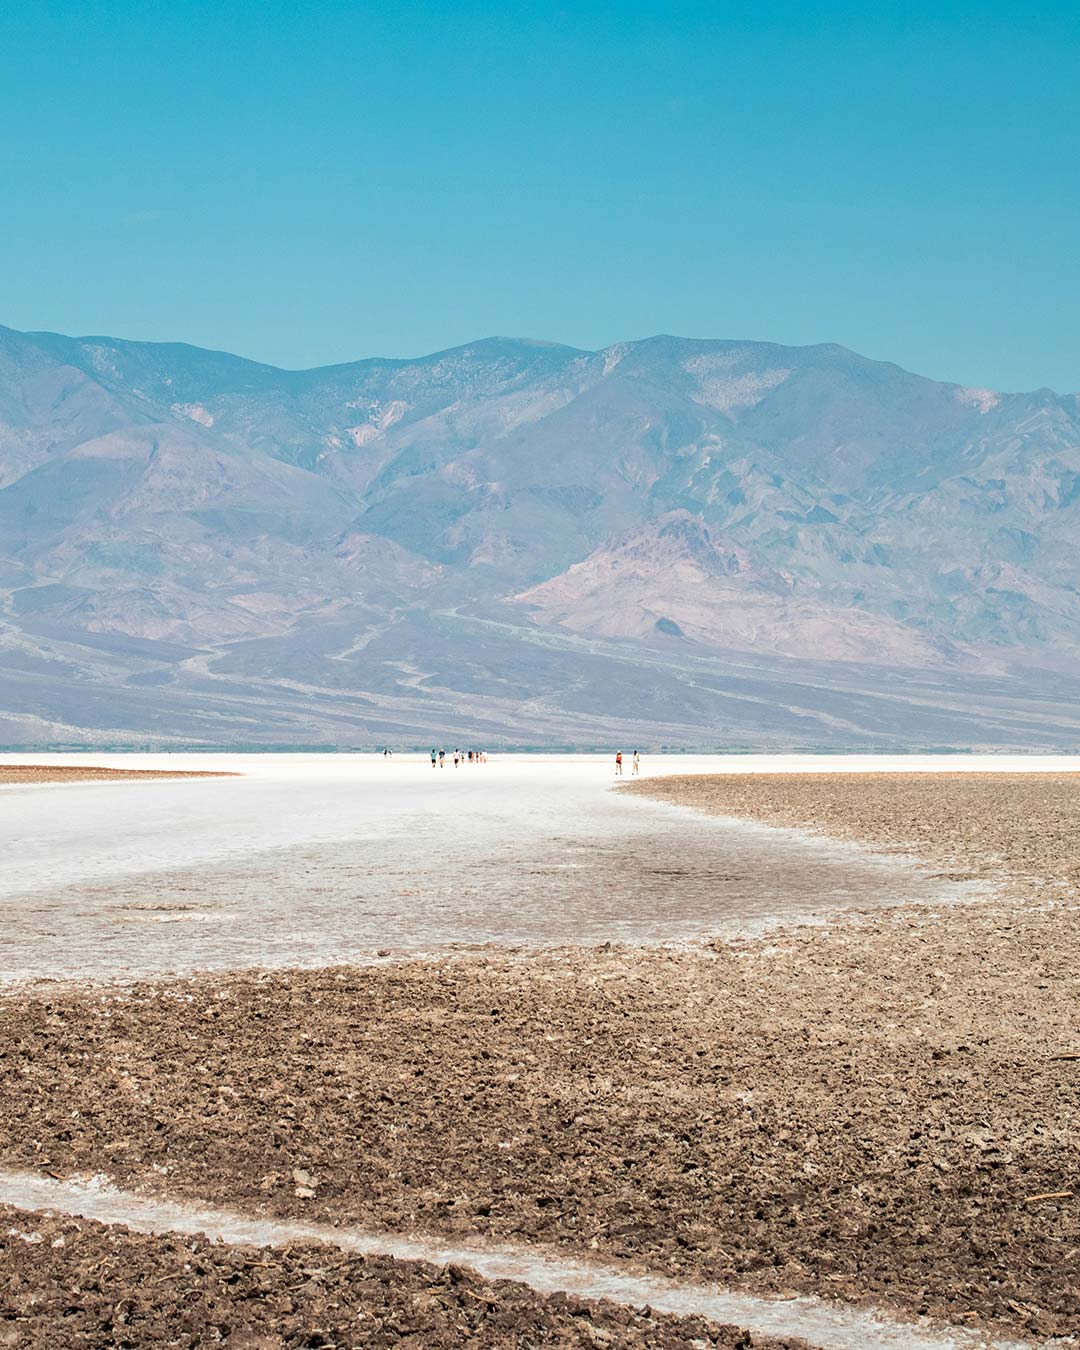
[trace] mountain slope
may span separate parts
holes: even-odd
[[[976,655],[889,618],[798,596],[790,579],[753,564],[744,549],[714,537],[697,516],[675,511],[596,551],[560,575],[517,596],[535,621],[601,637],[656,641],[659,634],[710,649],[752,653],[759,650],[796,658],[827,651],[834,659],[888,667],[964,666],[975,670],[981,665]]]
[[[939,383],[830,345],[806,348],[659,337],[594,352],[498,337],[415,360],[374,359],[298,373],[186,346],[0,330],[0,710],[0,742],[112,736],[298,742],[426,738],[467,725],[486,740],[551,741],[633,734],[643,742],[1056,744],[1073,736],[1072,670],[1080,651],[1080,399],[1046,392],[1009,394]],[[971,697],[998,711],[980,721]],[[734,692],[744,667],[754,691]]]

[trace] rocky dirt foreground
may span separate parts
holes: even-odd
[[[694,1318],[680,1318],[563,1296],[541,1297],[520,1283],[484,1280],[464,1269],[345,1254],[322,1245],[298,1244],[285,1249],[228,1247],[195,1237],[147,1236],[85,1220],[50,1218],[0,1206],[0,1346],[73,1349],[222,1345],[228,1350],[283,1350],[287,1347],[414,1347],[425,1350],[447,1347],[631,1347],[637,1350],[705,1350],[706,1346],[746,1350],[809,1350],[798,1341],[756,1338]]]
[[[660,780],[637,787],[677,801],[919,849],[940,873],[1004,877],[1005,890],[975,904],[865,911],[829,925],[694,951],[578,950],[531,956],[509,953],[368,968],[198,978],[112,991],[36,991],[0,999],[0,1162],[59,1175],[103,1171],[119,1183],[251,1210],[379,1228],[527,1240],[641,1268],[763,1292],[813,1292],[1031,1336],[1072,1335],[1080,1329],[1080,912],[1077,897],[1080,780],[1069,776],[1029,778],[810,775],[802,779]]]

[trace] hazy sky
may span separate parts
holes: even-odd
[[[0,324],[192,342],[291,366],[427,352],[493,333],[551,338],[586,347],[662,332],[796,342],[834,341],[939,377],[994,387],[1080,389],[1080,7],[1074,4],[722,4],[443,4],[123,0],[14,0],[0,11]]]

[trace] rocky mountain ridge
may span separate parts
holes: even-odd
[[[643,742],[801,744],[1051,744],[1071,735],[1071,674],[1080,644],[1080,398],[1044,390],[1018,395],[938,383],[836,347],[656,338],[588,352],[553,344],[494,338],[416,360],[374,360],[291,372],[190,346],[0,331],[0,699],[7,743],[170,736],[207,742],[358,743],[423,738],[469,724],[491,741],[588,743],[631,731]],[[894,697],[898,672],[935,690],[917,717],[853,715],[852,686]],[[964,689],[989,679],[1017,717],[980,735]],[[791,714],[790,684],[830,691],[830,713]],[[730,671],[750,661],[762,692],[744,701],[732,698]]]

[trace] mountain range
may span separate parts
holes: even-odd
[[[1002,392],[933,381],[840,347],[658,337],[593,351],[498,337],[415,360],[377,359],[296,372],[188,346],[0,330],[0,744],[371,746],[429,744],[755,748],[1075,747],[1080,745],[1080,554],[1080,396]]]

